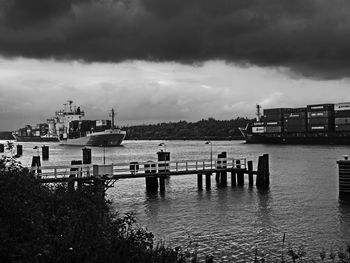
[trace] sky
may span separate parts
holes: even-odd
[[[117,123],[121,126],[183,120],[194,121],[211,117],[218,119],[230,119],[238,117],[254,117],[256,104],[261,104],[263,108],[284,107],[300,107],[310,104],[346,102],[350,100],[349,84],[350,64],[350,2],[345,0],[215,0],[30,0],[0,0],[0,130],[14,130],[28,124],[43,122],[70,99],[83,109],[89,119],[107,119],[111,107],[117,111]]]

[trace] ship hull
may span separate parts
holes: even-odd
[[[91,134],[87,136],[73,139],[69,139],[63,140],[60,143],[63,145],[67,145],[86,146],[108,146],[106,147],[115,146],[120,146],[124,139],[126,135],[126,133],[122,131],[120,132],[103,132]]]
[[[297,145],[295,144],[306,145],[350,145],[350,136],[340,136],[334,135],[320,136],[312,135],[296,136],[285,134],[266,135],[252,134],[247,132],[243,133],[247,144],[291,144]]]
[[[100,132],[88,135],[88,136],[76,138],[72,139],[60,140],[56,137],[50,137],[28,136],[15,136],[16,142],[55,142],[59,143],[63,145],[89,146],[120,146],[124,139],[126,135],[126,133],[122,131],[118,132]]]

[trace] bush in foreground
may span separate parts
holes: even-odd
[[[178,249],[173,249],[162,246],[153,247],[153,234],[141,228],[135,226],[135,219],[131,213],[121,217],[116,215],[108,214],[108,204],[98,204],[93,187],[86,186],[80,191],[69,193],[66,187],[58,185],[49,187],[38,183],[35,178],[26,171],[9,170],[0,172],[0,262],[185,262],[185,255]]]
[[[92,186],[86,186],[81,191],[69,192],[65,185],[53,185],[49,186],[41,184],[26,169],[22,169],[20,164],[6,158],[0,159],[0,262],[47,262],[51,263],[62,262],[68,263],[72,262],[146,262],[189,262],[194,263],[198,262],[197,255],[189,253],[179,248],[170,248],[163,245],[154,246],[153,234],[135,225],[135,217],[131,214],[120,216],[109,212],[107,201],[101,204]],[[350,246],[345,250],[331,251],[327,253],[321,250],[319,259],[311,260],[306,260],[306,253],[302,249],[296,250],[290,248],[280,260],[273,262],[339,262],[346,263],[350,262]],[[254,262],[266,262],[264,255],[258,255],[256,250]],[[205,263],[213,262],[212,256],[205,256]]]

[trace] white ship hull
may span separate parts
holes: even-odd
[[[78,138],[70,139],[65,139],[60,142],[63,145],[90,146],[117,146],[121,145],[121,144],[124,139],[126,135],[126,131],[116,130],[104,130],[106,131],[88,134],[87,136]]]

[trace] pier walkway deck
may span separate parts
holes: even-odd
[[[104,164],[78,164],[63,166],[34,166],[29,169],[37,176],[39,182],[44,183],[68,183],[71,189],[75,189],[75,183],[80,187],[84,184],[92,184],[97,185],[101,188],[102,184],[105,190],[114,185],[117,180],[126,179],[145,178],[146,184],[146,189],[154,191],[158,189],[158,179],[159,181],[160,192],[165,190],[164,179],[171,176],[190,175],[197,175],[198,190],[203,188],[203,174],[205,178],[206,189],[210,189],[211,185],[211,176],[215,173],[215,178],[217,183],[222,186],[227,186],[227,174],[231,172],[231,186],[244,186],[244,175],[248,174],[249,186],[253,186],[254,182],[253,175],[256,175],[256,186],[269,187],[269,159],[267,154],[259,157],[258,167],[256,171],[253,170],[253,162],[242,158],[238,159],[220,158],[213,160],[192,160],[170,161],[164,160],[156,162],[152,161],[142,162],[118,163]],[[71,161],[74,163],[82,161]]]
[[[190,174],[202,174],[226,172],[248,172],[246,159],[232,159],[222,164],[216,160],[211,162],[210,160],[189,160],[175,161],[145,162],[117,163],[93,165],[93,164],[70,165],[62,166],[51,166],[31,167],[30,169],[37,172],[41,182],[46,183],[65,182],[63,181],[72,180],[79,181],[90,180],[96,177],[105,180],[111,180],[128,179],[144,177],[153,177],[172,176]],[[256,170],[251,173],[257,174]]]

